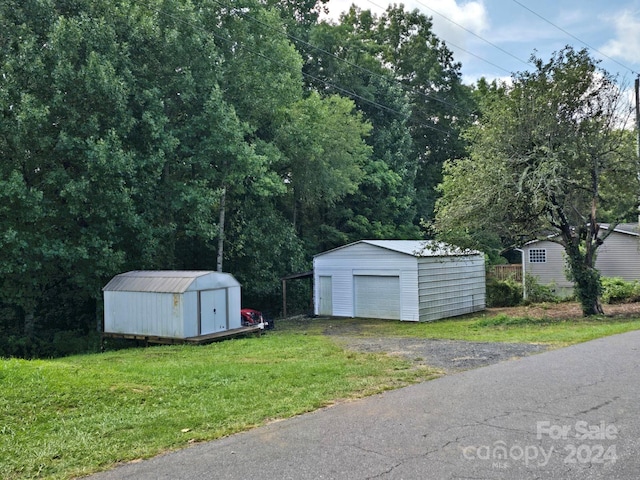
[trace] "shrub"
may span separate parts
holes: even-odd
[[[619,277],[612,278],[602,277],[602,299],[603,303],[611,304],[633,302],[640,301],[640,282],[636,281],[628,282]]]
[[[19,333],[0,330],[0,358],[6,358],[15,357],[28,359],[37,358],[52,358],[84,353],[98,352],[100,348],[100,334],[96,332],[84,332],[80,330],[66,331],[42,330],[30,337]]]
[[[487,307],[510,307],[519,305],[522,301],[523,289],[521,283],[511,279],[505,280],[489,280],[487,283]]]
[[[527,294],[527,301],[531,303],[543,303],[545,302],[556,303],[561,299],[556,295],[554,285],[541,285],[534,276],[526,273],[525,278],[525,286]]]

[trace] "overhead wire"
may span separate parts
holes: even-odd
[[[483,61],[496,68],[503,71],[508,74],[511,74],[512,72],[498,65],[479,56],[449,41],[448,40],[447,44],[452,46],[458,50],[467,53],[467,54],[479,59],[479,60]]]
[[[509,56],[530,67],[530,62],[524,61],[510,52],[500,47],[492,42],[461,25],[440,12],[439,12],[420,1],[416,1],[422,6],[460,28],[479,39]],[[442,39],[445,43],[451,45],[459,50],[464,52],[482,61],[507,73],[512,73],[511,71],[492,62],[478,55],[458,46],[443,37]],[[385,8],[371,0],[367,0],[367,2],[383,10]]]
[[[386,81],[396,82],[405,90],[422,97],[441,103],[454,109],[460,109],[460,107],[452,103],[429,94],[415,90],[396,80],[356,64],[344,58],[338,56],[326,50],[316,46],[306,41],[288,33],[279,30],[246,13],[240,13],[245,17],[270,29],[298,43],[311,48],[323,54],[331,57],[372,76],[380,78]],[[218,0],[211,0],[215,3],[227,8],[231,8],[231,6],[223,3]]]
[[[602,52],[583,40],[574,35],[565,29],[561,27],[556,24],[522,3],[517,0],[512,0],[512,1],[547,23],[589,48],[591,50],[595,52],[634,74],[639,75],[639,72],[625,65],[611,57]]]
[[[485,38],[460,24],[461,23],[456,22],[440,12],[428,6],[419,0],[416,2],[436,14],[465,31],[507,55],[524,64],[530,67],[531,63],[522,59]]]
[[[231,44],[252,54],[265,59],[276,65],[287,67],[287,65],[260,52],[252,50],[241,43],[232,39],[224,37],[201,27],[189,24],[180,18],[158,8],[151,6],[145,2],[145,6],[150,10],[196,29],[215,38]],[[361,96],[354,92],[333,84],[321,78],[305,72],[301,72],[303,76],[309,78],[350,97],[360,100],[377,108],[406,118],[406,114],[387,106]],[[423,127],[443,134],[449,136],[451,132],[435,127],[431,125],[423,124]]]

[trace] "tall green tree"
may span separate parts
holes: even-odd
[[[355,112],[353,102],[338,96],[332,96],[324,99],[313,92],[309,97],[298,102],[287,111],[285,120],[277,133],[275,143],[283,155],[282,163],[279,168],[282,176],[290,191],[290,207],[292,223],[298,232],[302,232],[310,222],[313,213],[322,208],[331,207],[347,194],[355,192],[363,175],[362,166],[371,152],[363,139],[370,133],[370,125],[363,120],[361,114]]]
[[[319,92],[330,92],[338,88],[343,95],[351,94],[358,108],[373,125],[373,133],[368,140],[375,150],[371,160],[386,162],[387,172],[374,167],[370,169],[373,179],[377,171],[387,177],[373,181],[368,190],[372,197],[370,203],[375,203],[378,192],[384,191],[400,214],[395,218],[380,216],[371,220],[384,228],[371,228],[374,235],[384,231],[393,235],[416,234],[406,223],[394,230],[394,224],[401,217],[417,226],[421,219],[432,220],[434,203],[438,194],[434,187],[441,181],[441,170],[444,160],[464,154],[465,141],[459,134],[473,118],[474,104],[470,89],[462,84],[460,64],[456,63],[450,50],[433,32],[431,19],[417,10],[408,11],[401,5],[392,5],[380,16],[353,6],[341,16],[338,23],[322,23],[311,31],[311,43],[319,50],[303,45],[308,81]],[[393,186],[387,173],[398,175],[401,180]],[[386,185],[382,191],[375,185]]]
[[[442,235],[460,237],[470,224],[475,229],[495,232],[506,241],[517,242],[544,236],[564,246],[571,277],[585,316],[602,313],[599,297],[601,289],[600,276],[595,267],[596,251],[613,228],[603,231],[599,225],[601,209],[624,214],[636,206],[638,161],[625,140],[630,137],[624,127],[630,118],[631,108],[624,92],[610,75],[599,67],[586,50],[576,51],[568,46],[553,56],[548,62],[533,57],[534,71],[514,74],[511,86],[504,86],[504,94],[494,91],[490,100],[485,103],[479,122],[467,131],[471,144],[469,157],[447,163],[441,188],[443,196],[438,205],[437,225]],[[612,222],[623,220],[625,216],[617,216]]]
[[[453,53],[433,32],[432,19],[416,10],[406,11],[402,5],[391,5],[376,24],[375,38],[383,47],[381,54],[383,61],[390,66],[395,78],[404,85],[411,105],[411,112],[408,124],[413,143],[414,154],[417,160],[416,184],[418,216],[423,219],[432,219],[437,195],[436,187],[442,179],[442,165],[448,159],[463,155],[466,144],[460,133],[472,122],[474,105],[469,87],[462,84],[461,65],[454,60]]]
[[[357,108],[371,124],[372,130],[366,140],[373,152],[363,166],[364,175],[357,191],[346,196],[334,206],[326,209],[318,220],[319,237],[324,238],[322,248],[329,248],[362,238],[413,238],[417,235],[415,201],[415,180],[416,166],[408,124],[410,109],[406,92],[379,58],[381,46],[372,40],[374,18],[369,10],[362,12],[353,8],[343,16],[340,24],[321,23],[312,30],[309,45],[302,45],[303,57],[307,58],[305,69],[309,85],[324,95],[329,95],[337,89],[344,95],[350,95]]]
[[[253,130],[238,117],[221,90],[222,58],[206,23],[207,17],[192,2],[156,0],[142,4],[127,1],[28,1],[0,3],[0,17],[4,32],[0,41],[0,134],[2,218],[0,302],[21,311],[23,329],[28,333],[41,327],[74,327],[72,317],[50,304],[50,299],[61,299],[60,292],[71,292],[63,301],[95,306],[101,298],[101,287],[111,276],[125,269],[156,268],[201,268],[215,262],[221,230],[219,223],[226,185],[245,185],[245,178],[269,179],[265,156],[256,154],[246,138]],[[58,324],[48,326],[49,312],[58,309]]]

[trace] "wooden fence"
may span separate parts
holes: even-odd
[[[512,279],[518,282],[522,281],[522,264],[509,264],[507,265],[494,265],[489,268],[488,277],[497,280],[503,280]]]

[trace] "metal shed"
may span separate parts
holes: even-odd
[[[465,250],[439,242],[403,240],[363,240],[318,254],[314,258],[314,314],[344,317],[361,317],[415,321],[430,321],[474,312],[485,309],[486,293],[484,256],[481,252]]]
[[[104,295],[104,333],[111,336],[123,335],[177,339],[184,339],[204,336],[241,328],[241,285],[231,274],[209,271],[132,271],[115,276],[103,289]]]

